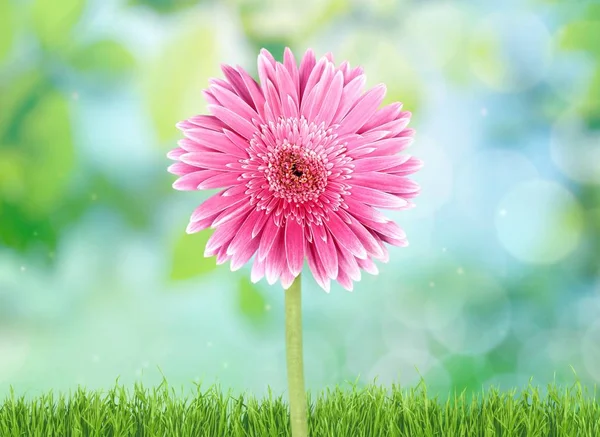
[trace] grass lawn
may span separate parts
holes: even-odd
[[[600,437],[600,405],[595,394],[577,384],[563,389],[551,384],[543,393],[533,385],[521,391],[502,392],[495,389],[473,394],[456,393],[443,400],[428,395],[425,385],[421,384],[415,388],[404,391],[395,385],[390,389],[374,385],[362,390],[352,386],[347,389],[338,388],[321,393],[315,400],[309,399],[309,427],[311,436],[353,437],[418,436],[561,436]],[[204,436],[211,437],[274,436],[289,436],[288,406],[281,398],[270,395],[261,400],[248,395],[235,397],[215,386],[203,391],[199,385],[189,396],[162,383],[159,387],[150,389],[137,385],[131,391],[119,385],[105,392],[89,391],[82,388],[68,394],[48,394],[32,399],[10,395],[0,403],[0,437],[105,436]]]

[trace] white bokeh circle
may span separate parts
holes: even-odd
[[[553,162],[560,170],[570,178],[578,182],[600,184],[600,131],[592,131],[586,128],[583,120],[572,111],[568,111],[557,119],[553,127],[550,142],[550,151]]]
[[[523,154],[517,151],[500,149],[489,149],[474,153],[458,165],[456,170],[455,197],[458,206],[461,212],[468,215],[471,219],[489,221],[502,212],[496,207],[498,202],[506,192],[519,183],[538,177],[538,171],[533,163]]]
[[[478,78],[490,88],[497,91],[508,92],[522,91],[531,87],[543,79],[546,74],[551,58],[551,37],[547,28],[540,18],[532,14],[495,13],[486,17],[474,27],[469,46],[469,58],[471,69]]]
[[[11,329],[0,330],[0,383],[11,380],[13,376],[21,371],[26,362],[31,350],[29,339],[23,334]]]
[[[468,18],[465,12],[456,5],[446,2],[426,2],[417,3],[407,19],[405,29],[407,36],[410,40],[412,46],[424,57],[440,67],[452,60],[459,50],[462,50],[463,41],[466,37],[466,33]],[[431,29],[437,29],[433,33]]]
[[[508,334],[511,323],[511,305],[505,290],[491,277],[483,274],[470,272],[465,274],[466,284],[452,291],[455,295],[462,294],[460,313],[452,322],[431,330],[433,337],[452,352],[458,354],[473,355],[484,354],[498,345]]]
[[[402,387],[413,386],[423,378],[428,385],[434,385],[437,387],[448,385],[450,378],[442,363],[427,350],[423,350],[419,352],[413,350],[405,353],[393,352],[389,352],[377,360],[367,374],[367,381],[371,383],[375,380],[377,385],[391,386],[393,384],[398,384]],[[435,376],[435,380],[428,379],[427,374]]]
[[[536,264],[552,264],[562,259],[574,250],[579,244],[583,226],[583,212],[579,203],[572,193],[558,183],[544,180],[538,179],[522,183],[516,186],[501,199],[498,206],[498,211],[505,211],[505,214],[498,215],[495,222],[498,238],[500,242],[508,252],[521,261]]]
[[[600,319],[598,319],[589,326],[582,338],[581,343],[581,352],[584,365],[587,371],[596,381],[600,382]]]

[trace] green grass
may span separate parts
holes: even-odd
[[[522,391],[501,392],[495,389],[473,394],[457,393],[444,400],[429,396],[424,383],[406,391],[394,385],[391,390],[374,385],[362,390],[352,386],[345,390],[338,388],[321,393],[314,402],[308,399],[310,436],[358,437],[411,436],[541,436],[600,436],[600,407],[595,394],[577,384],[563,389],[551,384],[544,393],[531,385]],[[188,396],[171,388],[164,381],[159,387],[148,390],[137,384],[131,392],[119,385],[105,392],[90,391],[80,388],[68,395],[47,394],[33,399],[15,396],[13,391],[0,405],[0,437],[105,436],[205,436],[211,437],[274,436],[289,436],[289,418],[288,407],[281,397],[268,396],[260,400],[250,396],[232,396],[231,392],[224,394],[215,386],[203,392],[199,386]]]

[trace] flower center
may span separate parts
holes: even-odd
[[[266,161],[265,176],[269,184],[269,188],[277,197],[285,199],[291,203],[302,203],[317,199],[320,194],[324,192],[327,184],[327,171],[321,157],[315,151],[298,144],[291,144],[286,138],[282,143],[268,152],[264,158]]]
[[[248,149],[249,158],[241,161],[244,171],[243,176],[246,180],[246,192],[251,198],[250,203],[259,210],[263,210],[267,213],[274,211],[274,219],[278,226],[292,215],[297,221],[321,223],[326,210],[336,210],[343,205],[343,197],[349,193],[349,186],[344,182],[352,172],[352,158],[346,155],[346,142],[340,142],[334,128],[308,121],[303,117],[280,117],[262,125],[250,141]]]

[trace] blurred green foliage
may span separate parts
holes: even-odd
[[[566,24],[560,34],[559,42],[561,49],[584,52],[594,60],[594,68],[593,77],[590,83],[587,96],[578,106],[579,111],[582,117],[586,120],[589,127],[595,129],[600,129],[600,4],[594,3],[590,3],[580,16],[575,20]]]
[[[203,255],[204,249],[208,240],[214,231],[210,228],[194,234],[189,234],[182,232],[178,232],[179,236],[176,240],[173,249],[171,260],[170,278],[173,280],[184,280],[209,273],[218,268],[213,257],[206,259]]]
[[[240,312],[247,320],[256,325],[260,325],[265,319],[267,312],[265,298],[257,287],[249,281],[248,277],[241,277],[238,284],[238,293],[237,298]]]
[[[201,23],[196,20],[190,20],[184,24],[153,64],[149,66],[145,76],[145,88],[149,111],[161,145],[166,149],[172,148],[172,140],[178,134],[174,123],[195,114],[204,112],[206,105],[200,91],[206,87],[208,77],[218,75],[217,40],[213,26],[209,23]]]
[[[73,28],[80,19],[84,9],[86,2],[85,0],[62,0],[60,6],[53,0],[35,0],[32,6],[31,12],[34,31],[43,47],[48,50],[53,50],[68,42],[71,36]]]
[[[12,4],[8,1],[0,2],[0,64],[11,48],[13,42],[15,29]]]
[[[162,13],[171,13],[176,12],[191,6],[197,5],[201,1],[197,0],[129,0],[129,4],[134,5],[143,5],[151,8],[157,12]]]
[[[112,40],[97,41],[85,46],[78,47],[70,56],[70,64],[79,71],[93,73],[104,78],[130,71],[135,65],[135,61],[131,53],[120,44]]]
[[[136,63],[129,51],[116,41],[104,40],[85,45],[78,45],[79,39],[73,40],[73,30],[82,16],[86,2],[82,0],[67,0],[57,7],[56,2],[48,0],[36,0],[30,5],[2,2],[0,12],[0,30],[0,59],[10,53],[12,38],[12,16],[27,9],[31,15],[32,30],[42,47],[42,51],[30,51],[31,64],[9,63],[6,78],[0,84],[0,207],[1,214],[0,242],[19,251],[46,248],[37,252],[49,261],[62,232],[85,212],[76,205],[91,206],[90,192],[99,192],[101,188],[95,190],[93,177],[87,178],[84,183],[87,192],[72,184],[73,171],[78,163],[73,136],[69,99],[72,94],[63,88],[65,80],[55,74],[57,63],[65,63],[65,67],[96,75],[104,78],[131,70]],[[137,204],[128,200],[121,203],[133,205]]]

